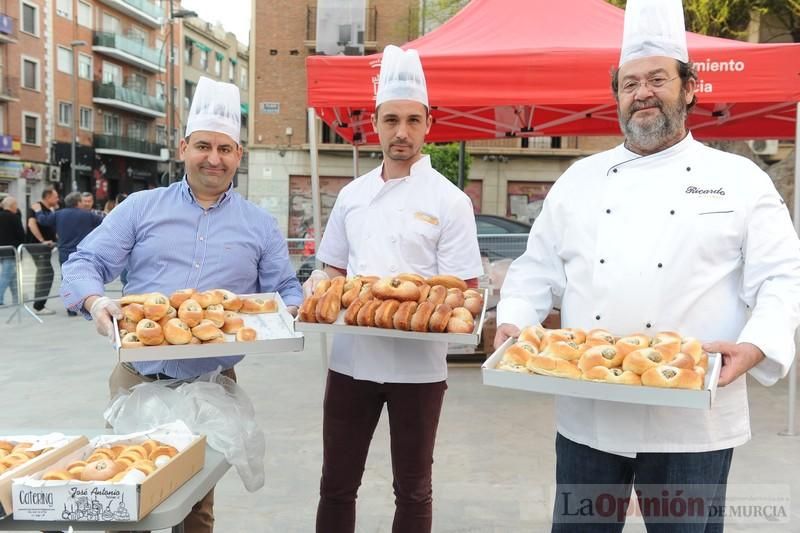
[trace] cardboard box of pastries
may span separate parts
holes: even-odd
[[[493,353],[482,366],[483,384],[550,394],[602,400],[663,406],[710,409],[715,397],[721,364],[720,354],[709,354],[703,351],[697,339],[682,336],[674,332],[661,332],[651,336],[640,333],[621,337],[600,329],[587,331],[571,328],[547,330],[538,325],[522,329],[519,338],[510,338]]]
[[[447,342],[474,345],[479,344],[486,307],[487,295],[485,289],[469,289],[464,281],[454,276],[440,275],[425,278],[419,275],[407,273],[391,277],[364,276],[338,277],[317,284],[313,295],[304,301],[295,320],[295,330],[303,332],[340,333]]]
[[[193,435],[183,424],[175,424],[183,427],[178,432],[163,426],[149,432],[127,435],[103,435],[93,438],[91,442],[32,474],[13,480],[12,492],[15,503],[14,519],[41,521],[128,522],[142,519],[194,475],[202,469],[205,461],[205,436]]]
[[[0,435],[0,519],[13,512],[12,483],[14,478],[28,475],[57,462],[61,458],[84,446],[89,442],[85,436],[65,436],[59,433],[35,436],[31,435]]]
[[[292,317],[278,293],[267,293],[238,295],[222,289],[200,292],[193,289],[183,289],[168,295],[158,293],[125,295],[120,301],[124,316],[122,320],[114,322],[115,328],[114,349],[118,352],[118,361],[139,361],[194,358],[301,351],[304,345],[304,336],[294,331]]]

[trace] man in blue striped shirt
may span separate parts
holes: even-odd
[[[186,174],[183,180],[168,187],[134,193],[109,213],[100,226],[83,240],[63,268],[62,297],[68,308],[91,315],[100,334],[111,335],[112,329],[111,315],[121,318],[121,310],[115,302],[104,296],[104,285],[114,279],[127,267],[128,273],[125,293],[161,292],[168,295],[178,289],[195,288],[202,291],[221,287],[237,293],[278,292],[293,314],[302,300],[302,291],[289,259],[287,245],[274,217],[241,197],[231,185],[241,160],[239,91],[234,85],[200,78],[188,119],[185,138],[180,141],[180,154],[185,163]],[[233,367],[243,356],[136,362],[117,366],[109,383],[112,396],[120,386],[128,388],[140,382],[167,377],[189,379],[220,367],[234,379]],[[187,531],[213,531],[213,490],[193,510],[184,523]]]

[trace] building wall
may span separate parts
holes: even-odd
[[[22,31],[21,16],[22,2],[7,2],[6,6],[9,16],[13,17],[17,26],[17,43],[1,45],[5,50],[4,71],[9,77],[10,83],[14,84],[19,101],[6,104],[4,120],[6,130],[21,141],[19,158],[23,160],[47,162],[48,158],[48,150],[50,122],[47,98],[49,84],[47,78],[48,60],[46,55],[47,37],[49,31],[48,10],[48,2],[41,0],[25,0],[25,3],[38,7],[37,36]],[[38,73],[38,89],[34,90],[22,87],[22,57],[33,59],[39,62]],[[23,116],[25,112],[39,115],[39,144],[30,144],[23,142]]]

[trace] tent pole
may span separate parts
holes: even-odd
[[[358,178],[360,174],[359,171],[359,149],[358,145],[354,144],[353,147],[353,175],[354,179]]]
[[[319,249],[321,238],[321,214],[320,195],[319,172],[318,153],[316,123],[316,114],[313,107],[308,107],[308,124],[310,153],[312,208],[313,217],[315,261],[315,268],[320,269],[322,266],[321,262],[316,254]],[[327,348],[327,338],[325,334],[321,334],[321,354],[324,366],[326,369],[328,365]]]
[[[800,234],[800,187],[798,183],[800,176],[800,103],[796,104],[796,118],[795,123],[796,127],[795,144],[795,168],[793,218],[796,231]],[[797,375],[798,371],[797,354],[797,347],[796,349],[795,359],[793,363],[788,377],[789,381],[787,417],[787,426],[785,431],[780,435],[791,436],[796,435],[795,430],[795,423],[796,417],[795,412],[797,393]],[[795,333],[795,340],[796,348],[800,337],[800,329]]]

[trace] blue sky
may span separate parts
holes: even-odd
[[[237,35],[238,40],[244,44],[248,44],[249,36],[251,9],[251,0],[225,0],[223,3],[218,0],[183,0],[182,5],[184,9],[190,9],[197,12],[200,18],[211,23],[220,22],[226,30],[232,32]],[[225,5],[224,9],[219,8],[221,4]]]

